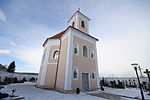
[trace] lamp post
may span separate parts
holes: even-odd
[[[146,100],[144,99],[144,95],[142,89],[142,88],[138,74],[137,69],[138,64],[136,63],[132,63],[134,64],[130,64],[134,67],[137,77],[138,81],[141,94],[142,100]]]

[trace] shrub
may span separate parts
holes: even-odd
[[[80,89],[78,87],[76,90],[77,95],[78,94],[80,93]]]
[[[31,77],[29,81],[35,81],[35,78],[33,76],[32,79]]]

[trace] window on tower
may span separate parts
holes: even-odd
[[[86,57],[88,56],[88,53],[87,46],[84,45],[83,48],[83,56]]]
[[[84,28],[85,28],[85,24],[84,21],[81,21],[81,27]]]
[[[53,59],[57,59],[59,55],[59,53],[57,49],[56,51],[54,51],[53,55]]]

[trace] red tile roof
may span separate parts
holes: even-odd
[[[44,45],[48,40],[49,39],[54,39],[59,38],[66,32],[68,28],[67,29],[51,37],[47,38],[45,42],[43,43],[43,47]]]
[[[43,47],[44,45],[48,40],[49,39],[56,39],[61,37],[70,27],[78,31],[79,31],[84,34],[87,35],[92,38],[98,41],[98,39],[84,32],[83,32],[80,30],[71,26],[70,25],[67,29],[51,37],[47,38],[45,42],[43,43]]]
[[[65,30],[51,37],[48,38],[50,39],[59,38],[68,30]]]

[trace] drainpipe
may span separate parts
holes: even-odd
[[[55,81],[54,85],[54,89],[56,89],[56,85],[57,79],[58,69],[60,56],[61,44],[61,40],[62,39],[58,38],[60,41],[59,51],[57,52],[59,52],[57,64],[56,70]]]

